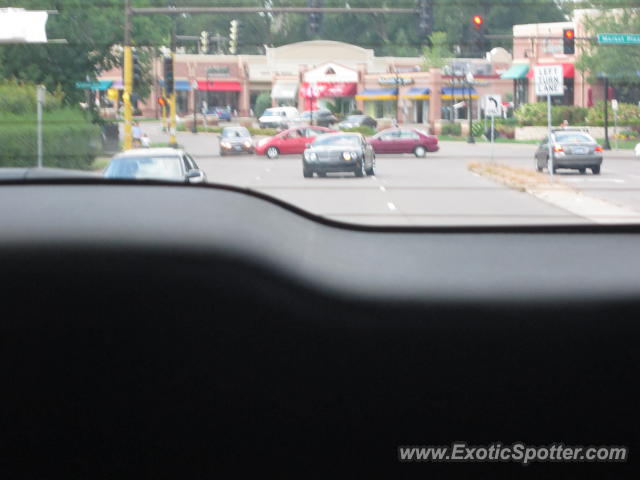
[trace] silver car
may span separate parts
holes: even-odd
[[[199,183],[206,182],[206,175],[198,166],[191,156],[181,149],[165,148],[145,148],[128,150],[114,156],[104,173],[104,178],[119,179],[146,180],[173,181],[191,183]]]
[[[553,156],[553,166],[554,172],[559,169],[574,169],[580,171],[583,175],[588,167],[595,174],[599,174],[603,158],[603,149],[590,134],[585,131],[576,129],[561,129],[559,130],[552,130],[551,137],[551,148]],[[537,171],[542,172],[544,168],[548,168],[549,151],[548,136],[539,145],[535,154],[535,162]]]

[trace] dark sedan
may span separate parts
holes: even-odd
[[[320,109],[318,110],[310,111],[306,111],[301,114],[300,119],[302,123],[311,125],[327,127],[327,128],[336,123],[337,123],[337,119],[334,114],[330,111],[325,109]]]
[[[418,129],[386,129],[368,140],[373,147],[376,153],[395,154],[412,153],[419,157],[424,157],[427,152],[435,152],[439,150],[438,141],[437,137]]]
[[[250,132],[244,127],[225,127],[222,131],[220,137],[220,154],[221,156],[233,154],[253,154],[255,149]]]
[[[362,135],[355,133],[337,133],[319,136],[303,153],[303,177],[310,178],[315,173],[322,177],[329,172],[352,172],[358,177],[375,174],[375,154],[371,146]]]
[[[373,128],[377,128],[377,121],[371,117],[367,115],[348,115],[343,121],[338,124],[338,128],[342,130],[361,127],[366,126]]]

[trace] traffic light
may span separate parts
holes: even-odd
[[[157,101],[158,101],[158,103],[161,107],[165,107],[167,104],[167,102],[165,98],[163,97],[159,97]]]
[[[202,31],[200,37],[200,53],[204,54],[208,53],[209,45],[209,33],[205,31]]]
[[[169,56],[164,58],[164,81],[166,94],[169,95],[173,94],[174,88],[174,67],[173,56]]]
[[[575,54],[575,31],[573,28],[563,29],[563,54]]]
[[[482,57],[487,49],[487,44],[485,34],[486,34],[484,26],[484,18],[480,15],[475,15],[472,19],[472,25],[470,30],[469,39],[470,47],[472,55]]]
[[[433,0],[419,0],[419,24],[418,26],[420,35],[425,37],[429,37],[433,32]]]
[[[309,14],[308,21],[308,30],[310,35],[316,35],[320,33],[323,18],[323,14],[318,12],[314,12]],[[310,8],[323,8],[323,0],[307,0],[307,6]]]
[[[231,20],[230,24],[229,45],[229,50],[230,54],[234,55],[237,51],[238,41],[238,20]]]
[[[133,91],[137,91],[138,87],[142,84],[142,70],[140,62],[138,55],[134,52],[132,55],[133,75]]]

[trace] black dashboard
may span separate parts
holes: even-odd
[[[232,187],[118,183],[82,178],[4,182],[0,187],[0,273],[4,310],[0,327],[3,384],[0,475],[6,478],[172,478],[246,477],[257,468],[265,477],[358,478],[637,478],[639,348],[640,228],[635,226],[444,228],[419,229],[356,227],[319,219],[262,195]],[[519,464],[399,462],[397,448],[403,445],[446,445],[458,440],[476,444],[520,442],[535,444],[626,445],[631,459],[624,463]]]

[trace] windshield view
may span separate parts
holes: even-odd
[[[219,2],[196,0],[48,1],[0,0],[0,162],[1,178],[14,178],[15,168],[39,170],[42,175],[81,172],[92,179],[175,180],[188,184],[205,182],[247,188],[284,201],[314,214],[345,222],[375,225],[526,225],[640,222],[640,11],[637,2],[600,0],[489,0],[485,2],[425,0],[354,2],[314,0]],[[308,161],[307,148],[349,143],[363,150],[330,166]],[[175,157],[140,154],[140,150],[176,149]]]

